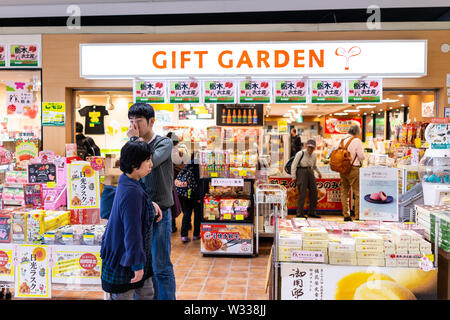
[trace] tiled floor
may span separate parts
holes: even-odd
[[[176,282],[176,296],[178,300],[269,300],[269,294],[265,292],[266,275],[269,256],[261,253],[258,257],[247,258],[243,257],[204,257],[200,252],[200,240],[192,241],[186,244],[182,243],[180,238],[181,214],[177,220],[178,232],[172,235],[172,253],[171,257],[174,267]],[[52,299],[100,300],[104,299],[104,291],[82,291],[52,290]],[[189,235],[192,239],[192,230]]]

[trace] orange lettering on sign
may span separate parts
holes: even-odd
[[[157,56],[162,55],[166,56],[166,52],[164,51],[158,51],[153,55],[153,59],[152,59],[154,67],[160,69],[165,69],[167,66],[167,62],[164,58],[162,65],[159,65],[156,60]]]
[[[175,69],[176,67],[176,52],[174,51],[172,51],[172,68]]]
[[[194,51],[194,54],[197,54],[199,57],[199,68],[203,68],[203,55],[208,54],[208,51]]]
[[[267,61],[269,57],[269,52],[265,50],[259,50],[257,51],[258,63],[258,68],[261,68],[263,62],[265,66],[267,68],[271,67]]]
[[[276,50],[274,51],[275,57],[275,68],[281,68],[287,66],[289,62],[289,53],[284,50]],[[284,55],[285,59],[283,63],[280,63],[280,55]]]
[[[236,67],[236,68],[240,68],[242,64],[248,64],[246,65],[250,68],[253,68],[253,66],[250,58],[248,54],[247,50],[243,50],[243,51]]]
[[[232,54],[232,51],[228,50],[224,50],[226,51],[223,51],[219,54],[218,59],[219,65],[223,68],[232,68],[233,66],[233,61],[231,58],[228,62],[228,64],[224,64],[222,60],[223,56],[226,54]]]
[[[181,56],[181,67],[183,70],[185,66],[185,62],[187,61],[190,61],[190,58],[188,58],[187,59],[186,54],[190,54],[190,51],[182,51],[180,52]]]
[[[302,68],[306,66],[302,63],[300,65],[299,60],[304,60],[304,58],[303,53],[304,55],[304,50],[294,50],[294,67],[298,68]],[[301,56],[299,55],[302,54]]]
[[[322,48],[320,51],[320,60],[319,58],[314,50],[309,50],[309,66],[310,68],[313,67],[313,59],[314,59],[319,67],[322,68],[324,67],[324,51]]]

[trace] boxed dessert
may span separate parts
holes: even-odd
[[[357,265],[360,266],[385,266],[385,259],[383,258],[357,258]]]
[[[279,246],[295,246],[301,248],[302,246],[302,235],[299,233],[291,232],[287,232],[283,230],[282,230],[279,235],[278,240]]]
[[[329,264],[336,265],[357,265],[357,259],[355,258],[350,259],[346,258],[347,259],[338,258],[334,258],[330,256],[329,259]]]
[[[71,211],[47,211],[45,216],[44,219],[44,231],[48,231],[56,229],[65,225],[71,224],[70,223],[71,215]]]
[[[355,251],[355,240],[352,238],[346,238],[342,237],[337,239],[335,238],[331,238],[331,240],[328,245],[329,251]]]
[[[355,240],[355,244],[358,245],[365,245],[380,246],[384,244],[383,238],[376,234],[372,232],[350,232],[350,234]]]
[[[357,258],[356,251],[329,251],[329,256],[330,258],[343,259],[355,259]]]
[[[323,240],[328,240],[328,233],[325,228],[321,227],[302,227],[301,229],[304,241],[305,240],[314,239],[318,240],[322,239]]]
[[[403,243],[409,243],[411,238],[411,236],[408,232],[407,230],[393,229],[391,230],[393,241],[400,244]]]
[[[25,243],[27,239],[26,237],[27,225],[26,223],[27,219],[27,211],[18,211],[13,213],[12,218],[12,238],[13,242],[18,243]]]
[[[27,234],[26,238],[28,243],[39,243],[45,230],[44,226],[45,210],[32,210],[27,213],[26,226]]]
[[[313,239],[309,239],[307,240],[303,240],[303,248],[328,248],[329,241],[327,240],[321,240],[317,239],[311,240]]]
[[[384,246],[379,246],[361,245],[356,245],[356,251],[371,252],[384,252]]]
[[[385,253],[381,252],[362,252],[360,251],[355,253],[358,259],[384,259],[385,257]]]
[[[385,258],[385,266],[388,267],[396,267],[398,266],[397,261],[397,259],[391,258]]]

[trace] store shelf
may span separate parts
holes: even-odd
[[[273,239],[274,235],[274,232],[265,232],[259,231],[261,232],[258,232],[259,237],[272,237]]]

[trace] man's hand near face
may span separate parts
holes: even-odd
[[[139,130],[136,123],[130,123],[130,126],[127,132],[128,139],[129,138],[131,138],[133,136],[139,137]]]

